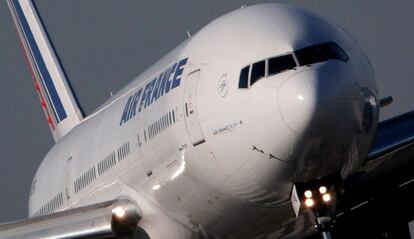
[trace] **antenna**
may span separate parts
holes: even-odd
[[[188,38],[191,38],[191,35],[189,31],[187,31],[187,34]]]

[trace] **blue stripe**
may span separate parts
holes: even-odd
[[[48,99],[52,104],[52,109],[58,123],[68,117],[67,115],[52,80],[45,63],[41,55],[40,51],[32,33],[18,0],[13,0],[13,5],[15,6],[16,12],[22,26],[22,30],[25,32],[26,40],[32,51],[33,57],[38,68],[42,81],[41,83],[46,91]]]

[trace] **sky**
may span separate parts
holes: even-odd
[[[374,68],[381,97],[394,96],[393,105],[381,110],[381,119],[386,119],[414,109],[413,79],[414,33],[412,29],[414,1],[404,0],[351,0],[343,1],[321,0],[305,1],[294,0],[290,1],[194,0],[153,0],[149,1],[123,0],[34,0],[67,74],[83,108],[87,114],[91,112],[110,97],[110,92],[116,92],[144,70],[187,38],[187,31],[193,34],[214,19],[227,12],[244,6],[265,2],[287,3],[301,6],[324,17],[330,21],[344,28],[360,45],[371,61]],[[12,22],[5,0],[0,0],[0,175],[0,223],[27,217],[28,198],[31,181],[40,162],[54,143],[18,41],[17,33]]]

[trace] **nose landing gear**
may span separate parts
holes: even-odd
[[[327,239],[331,239],[331,232],[333,228],[335,221],[335,215],[337,204],[337,189],[339,184],[330,182],[328,184],[325,180],[321,181],[303,184],[296,184],[294,188],[297,188],[297,193],[299,197],[302,207],[309,209],[315,218],[315,229],[321,234],[322,238]]]
[[[330,231],[333,227],[334,221],[334,213],[336,206],[336,197],[335,186],[330,186],[329,188],[326,186],[321,186],[317,188],[318,189],[313,188],[305,190],[303,194],[303,198],[305,207],[310,209],[313,213],[315,217],[315,227],[317,231],[319,231],[324,239],[331,239]]]

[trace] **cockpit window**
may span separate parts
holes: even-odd
[[[280,73],[287,70],[294,69],[299,66],[306,66],[331,60],[337,60],[347,62],[349,58],[345,51],[335,42],[326,42],[324,43],[318,44],[310,46],[297,50],[290,54],[266,59],[245,67],[241,70],[239,84],[239,88],[248,88],[262,78]],[[268,65],[268,69],[266,73],[266,62]],[[250,77],[250,85],[249,82],[249,75]]]
[[[331,42],[327,42],[320,44],[311,46],[295,51],[296,56],[300,66],[309,65],[326,61],[332,59],[340,60],[341,61],[346,62],[350,59],[345,52],[337,43]]]
[[[325,54],[329,59],[336,59],[345,62],[347,62],[349,59],[348,55],[345,52],[337,43],[332,42],[328,42],[319,45],[320,48]]]
[[[264,60],[253,64],[252,66],[252,70],[250,82],[250,85],[252,85],[257,81],[262,78],[265,77],[265,65],[266,65]]]
[[[311,46],[295,51],[295,54],[297,58],[298,62],[300,66],[307,65],[315,64],[316,63],[327,61],[328,59],[325,55],[317,45],[313,45],[315,46]]]
[[[250,66],[246,66],[246,67],[242,69],[240,76],[239,84],[239,88],[248,88],[248,79]]]
[[[287,55],[271,58],[269,60],[268,71],[268,75],[270,75],[277,74],[286,70],[292,69],[296,67],[296,63],[292,54]]]

